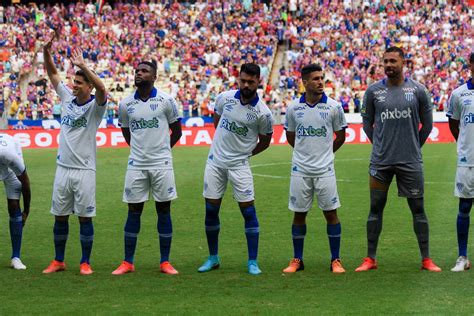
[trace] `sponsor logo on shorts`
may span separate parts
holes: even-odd
[[[411,118],[411,112],[412,112],[411,108],[409,108],[405,110],[398,110],[396,107],[395,109],[391,111],[387,109],[381,113],[381,120],[382,124],[385,120],[395,120],[402,119]]]
[[[222,119],[221,122],[221,127],[235,134],[242,136],[247,136],[248,130],[249,129],[245,126],[242,127],[237,125],[235,122],[232,122],[227,119]]]
[[[154,118],[150,120],[146,120],[143,118],[139,120],[132,120],[130,123],[130,128],[132,132],[136,130],[150,128],[157,128],[161,125],[159,125],[159,121],[155,116]]]
[[[253,191],[249,189],[243,192],[245,194],[243,195],[250,196],[253,194]]]
[[[417,189],[412,189],[411,188],[410,193],[414,195],[419,195],[421,192],[421,190]]]
[[[61,120],[61,125],[66,125],[72,127],[79,127],[77,128],[83,127],[87,127],[87,120],[85,117],[81,117],[76,119],[69,115],[65,115]]]
[[[90,213],[94,212],[95,208],[94,206],[90,206],[86,208],[86,212],[89,213]]]
[[[474,113],[470,113],[468,114],[463,116],[463,121],[465,127],[467,124],[471,124],[474,123]]]
[[[339,198],[335,197],[331,199],[332,204],[337,204],[338,200],[338,199]]]
[[[376,176],[377,173],[377,169],[373,168],[371,168],[369,169],[369,173],[372,177]]]
[[[460,160],[460,162],[465,163],[467,163],[467,158],[465,157],[461,157]]]
[[[171,188],[167,188],[169,189],[167,190],[169,194],[172,194],[174,192],[174,188],[173,187],[169,187]]]
[[[290,202],[291,204],[295,204],[297,200],[298,199],[294,196],[291,196],[290,198]]]
[[[311,126],[305,127],[301,125],[297,129],[297,137],[326,137],[327,135],[327,130],[325,126],[323,126],[319,128],[315,128]]]

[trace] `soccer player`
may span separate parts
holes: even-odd
[[[0,176],[4,183],[7,199],[7,207],[10,218],[9,227],[12,246],[11,267],[17,270],[23,270],[27,268],[20,259],[20,255],[22,239],[22,231],[30,211],[31,192],[29,179],[24,162],[20,145],[10,136],[6,134],[0,134]],[[20,196],[23,195],[23,200],[24,208],[23,213],[20,207]]]
[[[288,108],[286,115],[285,129],[288,142],[294,149],[293,151],[290,187],[289,209],[294,212],[292,231],[294,255],[288,267],[283,270],[284,273],[294,273],[304,269],[303,256],[304,239],[306,234],[306,217],[313,204],[313,197],[316,193],[319,208],[322,210],[327,223],[327,232],[331,254],[330,270],[335,273],[345,273],[339,257],[341,233],[341,225],[337,215],[337,208],[341,206],[338,195],[334,167],[334,153],[345,143],[345,130],[347,126],[342,105],[324,94],[324,72],[320,65],[311,64],[302,68],[301,74],[305,92],[300,98],[292,102]]]
[[[457,142],[457,147],[458,159],[454,193],[459,199],[459,210],[457,218],[457,230],[459,257],[451,271],[456,272],[461,272],[470,268],[470,262],[467,256],[467,248],[470,220],[470,213],[474,196],[474,173],[472,169],[474,166],[474,149],[473,145],[474,135],[474,78],[471,77],[467,82],[453,91],[449,100],[449,108],[447,114],[449,118],[449,124],[451,132]],[[469,60],[471,75],[474,77],[474,53],[471,53]]]
[[[422,260],[422,269],[437,272],[442,270],[430,259],[429,248],[429,231],[428,220],[425,213],[423,196],[424,192],[424,186],[423,165],[421,148],[429,136],[433,124],[431,99],[427,90],[424,86],[417,82],[404,77],[403,69],[404,65],[404,51],[397,47],[389,47],[383,55],[383,62],[386,78],[371,85],[366,91],[361,112],[363,119],[363,127],[366,134],[373,145],[369,169],[370,211],[367,222],[368,255],[355,272],[365,271],[377,268],[376,254],[377,246],[382,227],[383,212],[387,199],[387,195],[392,179],[396,176],[399,197],[407,197],[408,204],[413,216],[413,225],[420,249]]]
[[[254,276],[262,273],[257,263],[259,232],[259,226],[254,203],[254,193],[253,178],[249,164],[249,157],[260,153],[269,147],[273,131],[273,119],[270,111],[257,94],[257,90],[260,80],[260,69],[258,65],[252,63],[242,64],[238,81],[240,89],[223,92],[217,97],[215,105],[214,125],[216,129],[205,169],[203,195],[205,199],[206,214],[205,219],[205,228],[210,256],[198,270],[200,272],[207,272],[218,268],[220,264],[220,259],[218,255],[218,237],[220,229],[219,213],[221,202],[225,192],[228,180],[232,185],[234,198],[238,203],[245,222],[245,234],[247,239],[248,253],[248,272]]]
[[[81,49],[73,49],[71,59],[72,63],[79,68],[75,74],[72,91],[63,83],[53,61],[50,50],[55,37],[53,36],[43,47],[46,69],[52,84],[60,98],[62,110],[59,145],[57,159],[57,167],[54,182],[51,212],[55,217],[54,230],[55,258],[43,272],[47,274],[65,270],[66,266],[64,260],[66,242],[68,238],[69,227],[68,220],[71,214],[78,216],[80,225],[80,239],[82,250],[82,257],[80,263],[80,273],[86,275],[94,273],[90,265],[90,258],[93,242],[94,232],[92,219],[96,214],[95,194],[96,190],[96,133],[106,109],[106,88],[99,78],[85,63]],[[95,95],[90,94],[95,88]]]
[[[124,230],[125,257],[120,265],[112,274],[119,275],[134,271],[134,255],[141,223],[140,219],[144,206],[144,202],[148,200],[150,189],[153,196],[158,217],[157,227],[159,238],[161,258],[160,263],[160,271],[167,274],[178,274],[177,270],[170,264],[169,257],[172,238],[172,224],[170,211],[171,201],[177,198],[177,194],[173,169],[171,148],[178,142],[182,134],[181,125],[176,102],[172,97],[153,87],[157,77],[157,68],[155,62],[141,61],[135,71],[135,80],[136,92],[128,96],[119,103],[119,122],[124,137],[130,148],[130,152],[125,180],[123,199],[128,205],[128,216]]]

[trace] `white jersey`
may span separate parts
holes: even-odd
[[[286,116],[285,129],[290,132],[295,132],[295,141],[292,160],[292,175],[299,176],[311,176],[334,175],[334,170],[333,135],[335,131],[339,131],[347,127],[347,125],[342,107],[339,103],[323,94],[319,102],[314,105],[307,104],[304,93],[299,99],[293,101],[287,109]]]
[[[459,134],[457,142],[458,166],[466,166],[470,167],[474,166],[474,86],[472,83],[472,78],[467,83],[454,90],[451,95],[449,101],[447,116],[452,119],[460,121],[459,126]]]
[[[232,90],[218,95],[215,105],[215,113],[219,115],[220,119],[215,132],[208,159],[208,163],[213,164],[221,168],[230,169],[239,169],[243,167],[247,168],[249,163],[249,158],[258,142],[258,135],[271,135],[273,132],[273,120],[271,112],[267,106],[260,100],[258,96],[248,104],[242,104],[240,100],[240,90]]]
[[[135,170],[172,169],[172,156],[171,151],[169,125],[176,122],[180,119],[176,102],[171,96],[153,87],[149,98],[145,101],[141,100],[137,92],[128,96],[119,103],[119,126],[125,128],[129,128],[131,136],[130,152],[128,164],[128,169]]]
[[[4,180],[9,174],[11,169],[14,173],[18,176],[22,174],[25,170],[25,165],[23,159],[21,147],[10,135],[4,134],[0,134],[0,180]]]
[[[61,123],[57,161],[58,165],[68,168],[81,169],[96,170],[96,134],[106,109],[105,103],[100,105],[96,101],[94,95],[84,104],[78,104],[77,100],[63,82],[58,84],[56,91],[60,98],[62,111],[61,114]]]

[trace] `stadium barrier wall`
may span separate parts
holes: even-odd
[[[58,148],[59,129],[50,129],[48,130],[7,130],[3,132],[11,135],[20,143],[23,148]],[[213,127],[206,126],[202,127],[183,127],[183,135],[178,143],[179,146],[209,146],[212,142],[214,131]],[[96,138],[98,147],[126,147],[127,145],[119,128],[106,128],[98,130]],[[450,132],[448,123],[442,122],[437,122],[434,126],[428,140],[429,143],[442,143],[455,142]],[[353,144],[359,144],[370,143],[363,130],[362,124],[350,124],[346,130],[346,143]],[[287,144],[285,133],[282,125],[276,125],[274,129],[272,144]]]

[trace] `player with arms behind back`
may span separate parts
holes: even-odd
[[[205,199],[205,229],[209,251],[208,260],[199,268],[197,272],[207,272],[219,267],[220,261],[218,254],[218,237],[220,230],[219,209],[229,181],[233,188],[234,198],[238,203],[240,210],[245,222],[245,234],[247,239],[248,255],[248,272],[254,276],[262,273],[257,263],[259,235],[259,226],[254,203],[254,191],[253,178],[249,163],[249,158],[263,151],[269,147],[273,131],[273,119],[270,110],[260,99],[257,93],[257,89],[260,81],[260,67],[253,63],[248,63],[241,66],[239,81],[239,90],[233,90],[221,93],[216,100],[215,106],[214,125],[216,130],[209,154],[205,170],[203,195]]]
[[[345,129],[347,125],[341,104],[330,98],[324,94],[324,73],[320,65],[311,64],[302,68],[301,72],[302,80],[306,92],[297,100],[293,101],[287,110],[285,127],[288,143],[294,148],[293,152],[290,187],[289,209],[295,213],[292,226],[292,234],[294,250],[294,256],[288,267],[283,270],[284,273],[293,273],[304,269],[303,258],[303,248],[306,231],[306,217],[313,204],[313,198],[316,193],[319,208],[322,210],[327,223],[327,232],[331,254],[330,270],[335,273],[341,273],[345,272],[339,257],[341,233],[341,226],[336,210],[341,206],[337,190],[336,178],[334,168],[334,153],[345,143]]]
[[[80,239],[82,250],[82,257],[80,263],[80,273],[86,275],[94,273],[90,265],[90,257],[93,243],[94,233],[92,219],[96,214],[96,203],[95,199],[96,187],[96,134],[106,109],[106,88],[99,78],[86,64],[83,58],[82,50],[76,48],[72,52],[71,61],[78,69],[75,74],[72,91],[62,82],[51,55],[50,50],[55,37],[53,36],[43,49],[46,68],[49,78],[61,101],[61,123],[59,145],[57,157],[57,167],[54,182],[51,212],[56,217],[53,230],[55,250],[55,258],[43,272],[47,274],[65,270],[66,266],[64,260],[66,242],[68,238],[69,228],[68,219],[71,214],[78,216],[80,225]],[[90,94],[95,88],[95,95]]]
[[[471,78],[464,84],[453,91],[450,97],[448,112],[450,130],[457,142],[457,152],[458,156],[454,195],[459,198],[459,209],[457,218],[458,258],[455,265],[450,271],[457,272],[463,271],[469,269],[471,264],[467,256],[467,248],[470,220],[470,213],[472,206],[474,195],[474,92],[474,53],[471,53],[469,58],[470,64]]]

